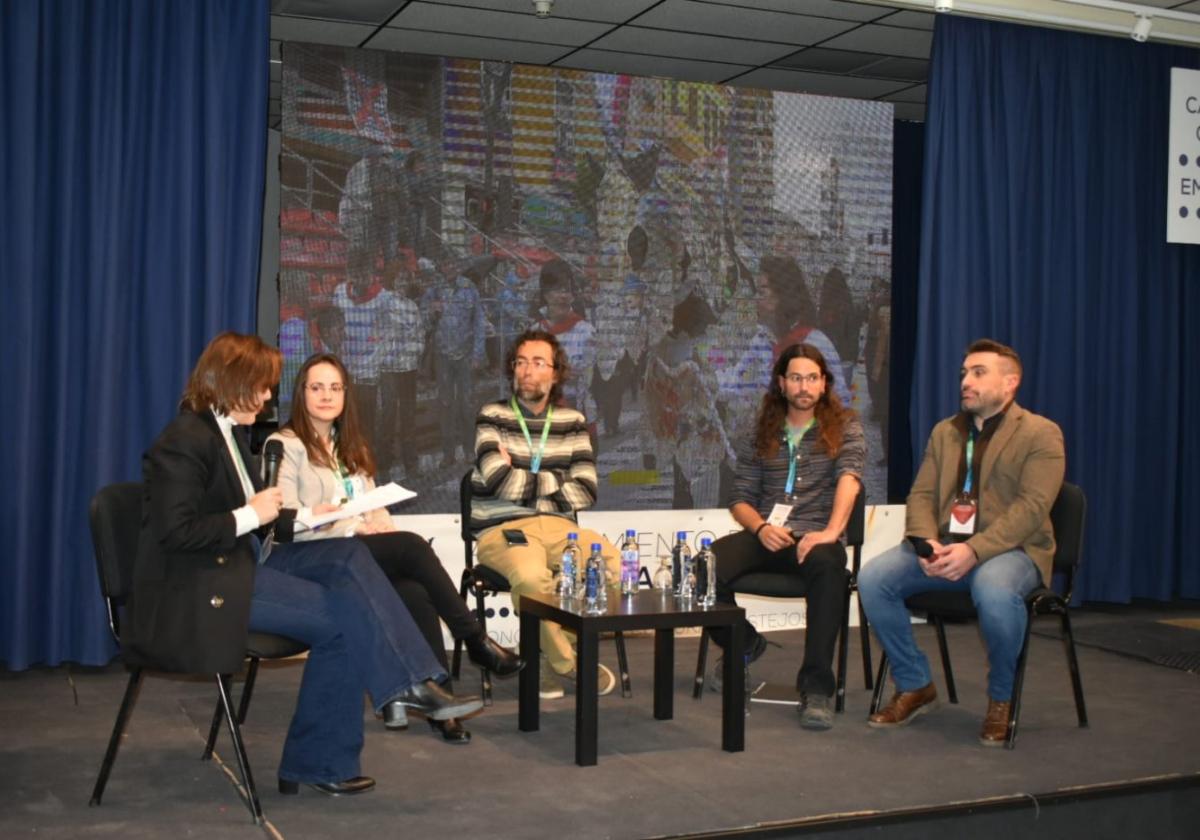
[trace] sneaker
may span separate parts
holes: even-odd
[[[833,728],[833,719],[830,698],[826,696],[812,696],[802,693],[799,708],[800,727],[807,730],[821,731]]]
[[[616,678],[612,671],[603,664],[598,664],[598,696],[604,696],[609,694],[613,691],[616,684]],[[560,675],[561,679],[573,688],[576,685],[577,679],[576,669],[573,669],[566,674]]]
[[[756,633],[746,655],[746,666],[758,660],[765,652],[769,643],[762,634]],[[709,675],[708,684],[710,691],[720,693],[723,689],[723,654],[716,659],[713,672]],[[748,677],[745,684],[749,685]]]
[[[539,698],[544,699],[556,699],[564,697],[565,691],[559,677],[553,670],[546,659],[542,657],[539,663]]]

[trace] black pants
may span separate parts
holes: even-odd
[[[717,560],[717,602],[735,604],[734,586],[739,577],[750,572],[773,572],[797,575],[805,582],[807,610],[805,654],[796,684],[800,690],[813,695],[831,696],[837,688],[832,665],[837,637],[841,626],[849,574],[845,567],[846,555],[844,546],[840,543],[818,545],[811,550],[802,564],[797,563],[794,545],[774,553],[766,549],[752,532],[744,530],[717,540],[712,546]],[[728,638],[723,628],[711,632],[714,641],[723,648]],[[746,621],[745,628],[748,650],[758,632]]]
[[[425,539],[412,532],[399,531],[358,537],[363,541],[409,611],[418,627],[444,669],[449,670],[440,622],[444,620],[454,639],[468,639],[483,632],[476,617],[459,594],[434,551]]]

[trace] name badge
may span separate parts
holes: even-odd
[[[766,521],[771,525],[784,528],[793,509],[793,505],[776,503]]]
[[[950,510],[949,530],[950,534],[967,535],[973,535],[976,531],[977,507],[975,500],[961,495]]]

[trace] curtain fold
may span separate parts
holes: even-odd
[[[1136,598],[1200,597],[1200,574],[1190,552],[1200,539],[1194,478],[1200,465],[1192,424],[1198,405],[1197,387],[1200,248],[1165,244],[1169,69],[1200,66],[1200,51],[1183,48],[938,15],[935,31],[926,134],[916,348],[912,394],[912,446],[920,454],[933,423],[957,409],[958,373],[964,347],[984,335],[1012,344],[1022,355],[1026,374],[1017,400],[1062,425],[1066,441],[1068,478],[1082,486],[1090,499],[1085,561],[1077,592],[1082,598],[1121,602]]]
[[[17,364],[9,369],[3,418],[4,549],[0,558],[0,663],[13,670],[67,661],[102,665],[114,655],[97,581],[86,513],[91,495],[107,482],[140,478],[140,454],[174,412],[187,372],[208,339],[222,329],[254,331],[265,156],[270,14],[265,0],[0,0],[0,195],[0,263],[5,295],[0,310],[0,339]]]

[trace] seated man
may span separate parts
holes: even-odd
[[[800,726],[812,730],[828,730],[834,723],[829,701],[836,689],[832,660],[843,613],[847,579],[845,547],[841,541],[859,491],[865,456],[863,429],[854,412],[843,407],[833,387],[834,379],[821,352],[807,344],[794,344],[784,349],[774,366],[771,385],[758,415],[755,435],[739,453],[729,511],[744,530],[719,539],[712,545],[717,559],[717,601],[734,604],[733,586],[743,574],[759,571],[784,572],[805,579],[807,612],[805,654],[796,684],[801,693]],[[747,662],[758,658],[766,648],[766,641],[747,623]],[[723,627],[711,635],[723,648],[727,638]]]
[[[922,591],[970,591],[989,658],[988,707],[979,739],[984,746],[997,746],[1005,743],[1015,670],[1028,616],[1023,597],[1050,577],[1055,544],[1049,513],[1063,480],[1065,457],[1061,431],[1055,423],[1021,408],[1014,400],[1023,373],[1019,356],[1012,348],[984,338],[967,347],[961,373],[961,412],[936,424],[906,504],[906,541],[874,559],[858,574],[859,591],[868,619],[891,661],[896,693],[885,707],[868,719],[875,728],[901,727],[936,706],[937,697],[928,661],[915,644],[904,598]]]
[[[521,594],[553,593],[552,568],[557,568],[570,531],[578,533],[580,549],[586,557],[592,543],[600,543],[611,581],[619,578],[619,554],[599,533],[579,528],[573,519],[577,511],[593,506],[597,493],[597,473],[584,415],[560,404],[563,382],[570,373],[566,353],[552,333],[529,329],[517,338],[506,359],[512,378],[512,398],[485,405],[477,415],[471,529],[478,534],[478,562],[502,573],[511,585],[514,608],[518,608]],[[575,681],[575,654],[561,627],[549,622],[541,622],[541,645],[545,660],[540,677],[540,697],[548,699],[564,696],[561,679]],[[615,685],[615,676],[600,664],[599,694],[609,694]],[[513,531],[524,534],[523,544],[506,536]]]

